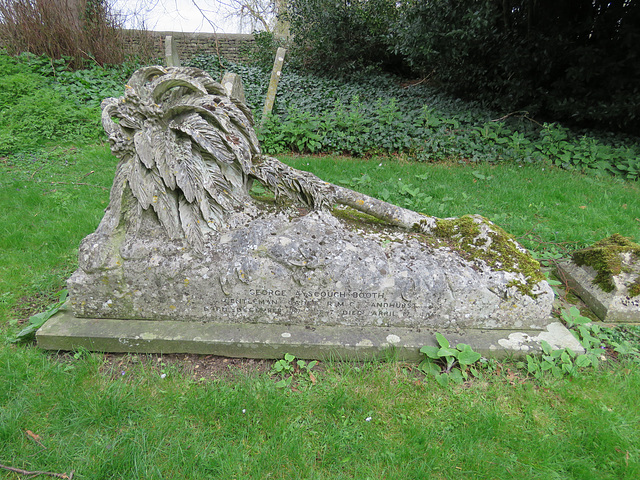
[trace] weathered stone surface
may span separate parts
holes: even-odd
[[[169,35],[165,37],[165,62],[168,67],[180,67],[181,65],[175,41],[173,37]]]
[[[493,329],[514,332],[544,331],[549,324],[554,295],[536,263],[516,241],[497,226],[477,215],[444,220],[407,210],[327,182],[261,154],[250,111],[237,97],[228,97],[223,86],[199,69],[152,67],[141,68],[131,76],[123,97],[104,100],[102,120],[113,152],[119,159],[108,207],[98,229],[81,243],[78,269],[68,281],[71,307],[76,318],[120,319],[125,322],[143,321],[157,330],[164,321],[170,330],[183,323],[182,337],[190,335],[191,327],[232,328],[250,332],[273,326],[302,329],[337,328],[363,328],[371,338],[379,338],[381,329],[410,329],[463,335],[469,329]],[[275,199],[258,201],[249,195],[255,180],[273,193]],[[334,205],[347,206],[355,210],[335,210]],[[512,341],[534,338],[529,334]]]
[[[107,268],[90,269],[92,257],[102,248],[103,237],[92,235],[84,240],[80,250],[80,268],[68,282],[72,307],[78,317],[88,317],[215,321],[234,323],[273,323],[303,325],[324,325],[430,327],[442,329],[469,328],[545,328],[554,296],[546,282],[540,282],[531,295],[521,293],[511,282],[522,279],[522,275],[498,270],[466,261],[448,248],[431,248],[421,235],[381,226],[377,232],[361,230],[326,212],[313,212],[299,217],[292,211],[272,212],[256,209],[246,209],[230,218],[232,226],[227,231],[209,233],[202,256],[197,256],[185,242],[170,241],[150,212],[145,212],[138,234],[109,240],[113,258]]]
[[[209,354],[222,356],[276,359],[289,352],[299,358],[316,359],[362,360],[395,358],[407,361],[420,361],[425,357],[418,351],[425,345],[437,345],[433,333],[425,329],[411,329],[399,327],[364,327],[326,326],[308,327],[272,324],[258,326],[251,324],[230,324],[166,321],[99,319],[76,318],[70,311],[62,309],[37,332],[38,346],[50,350],[75,350],[81,348],[102,352],[179,353]],[[447,337],[453,346],[462,343],[473,345],[474,350],[486,356],[497,357],[519,357],[540,351],[543,339],[554,348],[567,348],[581,354],[585,350],[561,323],[550,323],[545,330],[490,330],[468,329],[457,332],[448,332]]]
[[[632,278],[636,278],[629,272],[623,272],[619,275],[613,277],[615,287],[611,292],[606,292],[594,282],[597,274],[594,268],[586,265],[578,266],[571,262],[563,262],[558,265],[558,275],[584,302],[602,321],[616,323],[640,323],[640,296],[630,296],[627,285]]]
[[[608,322],[640,323],[640,246],[629,238],[614,234],[572,254],[572,261],[561,263],[558,268],[559,277],[565,281],[568,287],[574,290],[591,310],[601,319]]]
[[[228,96],[235,98],[242,103],[246,103],[246,99],[243,85],[241,77],[235,73],[231,72],[226,72],[222,80],[222,84]]]

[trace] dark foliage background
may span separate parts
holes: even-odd
[[[312,71],[345,75],[364,68],[375,67],[393,71],[409,66],[413,74],[428,78],[446,91],[466,99],[475,99],[506,112],[525,109],[542,119],[559,120],[583,127],[613,130],[639,135],[640,131],[640,11],[637,0],[407,0],[400,3],[393,0],[290,0],[291,31],[295,36],[299,63]]]

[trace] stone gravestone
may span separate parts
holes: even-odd
[[[172,36],[165,36],[165,60],[167,67],[180,67],[181,63],[179,57],[176,44]]]
[[[592,246],[574,253],[570,262],[564,262],[558,265],[558,275],[585,303],[602,321],[614,323],[640,323],[640,245],[633,242],[629,239],[617,234],[600,241]]]
[[[40,346],[51,349],[85,348],[104,351],[175,352],[275,358],[288,352],[300,357],[367,357],[394,346],[402,358],[419,359],[419,347],[432,343],[434,332],[444,333],[452,342],[465,341],[481,352],[526,351],[537,348],[543,339],[556,346],[580,349],[571,335],[550,317],[554,295],[534,259],[505,232],[481,216],[439,219],[404,209],[326,182],[261,154],[249,109],[201,70],[191,68],[146,67],[137,71],[128,82],[124,97],[104,100],[102,121],[114,153],[119,159],[108,207],[98,229],[80,244],[79,268],[68,281],[70,308],[50,320],[37,334]],[[255,181],[274,194],[257,198],[249,193]]]
[[[242,104],[246,103],[246,99],[244,89],[242,82],[241,77],[235,73],[230,72],[226,72],[224,75],[221,83],[225,90],[226,95],[229,97],[234,97],[236,101],[242,103]]]

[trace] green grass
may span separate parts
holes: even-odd
[[[26,317],[50,303],[75,267],[78,243],[96,228],[106,204],[116,162],[104,145],[6,157],[0,163],[0,314],[3,343],[0,347],[0,464],[17,468],[74,474],[77,479],[161,478],[404,479],[422,478],[533,479],[634,479],[640,475],[639,407],[637,400],[640,378],[636,363],[611,364],[573,379],[533,381],[508,361],[468,384],[447,389],[418,373],[413,366],[394,363],[324,363],[316,373],[317,383],[299,383],[294,390],[277,388],[276,381],[265,374],[236,374],[198,382],[190,371],[177,364],[168,366],[166,378],[162,378],[160,363],[143,356],[139,362],[109,363],[104,355],[81,353],[65,356],[40,351],[33,345],[10,345],[5,339],[21,327],[8,320]],[[535,166],[472,166],[441,164],[412,164],[391,158],[356,160],[338,157],[288,157],[286,163],[315,172],[323,178],[441,217],[480,212],[538,248],[581,246],[615,232],[638,239],[639,200],[637,184]],[[45,449],[26,434],[27,429],[38,436]],[[17,478],[14,474],[0,470],[0,478]]]
[[[490,375],[469,385],[451,390],[439,388],[433,380],[423,380],[398,364],[325,364],[314,386],[299,385],[296,390],[276,389],[274,381],[265,376],[238,374],[235,379],[198,382],[177,370],[163,379],[157,367],[145,359],[123,368],[105,364],[100,354],[86,354],[61,362],[57,357],[30,347],[4,347],[0,352],[0,379],[4,387],[0,395],[0,463],[28,470],[76,471],[74,478],[185,478],[378,479],[466,478],[535,479],[634,479],[640,474],[638,428],[640,413],[635,394],[640,386],[639,370],[607,369],[575,380],[534,384],[512,375]],[[39,436],[45,450],[24,433],[28,430]]]
[[[63,286],[66,278],[76,268],[78,245],[82,238],[96,229],[108,201],[109,189],[113,179],[116,160],[105,147],[85,147],[81,152],[74,148],[14,156],[3,159],[0,163],[0,203],[2,210],[0,225],[0,318],[7,318],[12,307],[22,298],[29,299],[22,302],[35,302],[37,308],[42,308],[51,301],[53,294]]]

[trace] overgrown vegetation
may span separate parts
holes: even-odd
[[[404,153],[409,158],[425,162],[448,160],[469,163],[549,163],[569,169],[590,170],[604,174],[610,174],[633,180],[640,176],[640,144],[637,139],[589,132],[573,132],[555,123],[540,125],[523,113],[502,118],[496,113],[482,108],[476,103],[467,103],[442,95],[425,84],[403,84],[398,78],[388,75],[370,73],[352,77],[350,81],[329,79],[285,70],[280,81],[274,113],[258,132],[263,151],[272,154],[293,151],[303,153],[338,153],[362,156],[374,154]],[[261,112],[270,76],[261,68],[227,63],[226,67],[242,76],[248,101],[256,113]],[[192,64],[208,71],[216,78],[221,78],[220,63],[216,57],[202,56],[194,59]]]
[[[4,46],[13,54],[28,52],[38,55],[45,55],[53,59],[70,58],[75,68],[86,65],[88,61],[102,65],[123,63],[126,52],[123,27],[124,19],[112,7],[112,1],[106,0],[0,0],[0,47]]]
[[[13,57],[0,53],[0,155],[37,150],[49,143],[61,144],[95,142],[104,135],[100,122],[100,102],[104,97],[121,95],[127,78],[133,70],[133,64],[108,67],[93,66],[87,69],[74,71],[70,67],[71,59],[66,57],[57,60],[29,54]]]
[[[557,2],[550,0],[428,0],[336,2],[329,0],[290,0],[291,33],[296,37],[298,62],[315,72],[345,75],[366,68],[383,68],[389,72],[407,71],[409,65],[415,74],[432,82],[445,91],[464,98],[479,100],[506,113],[525,109],[537,117],[583,126],[640,134],[637,117],[640,106],[640,93],[637,88],[640,77],[640,61],[637,45],[640,40],[640,6],[636,0],[584,0]]]

